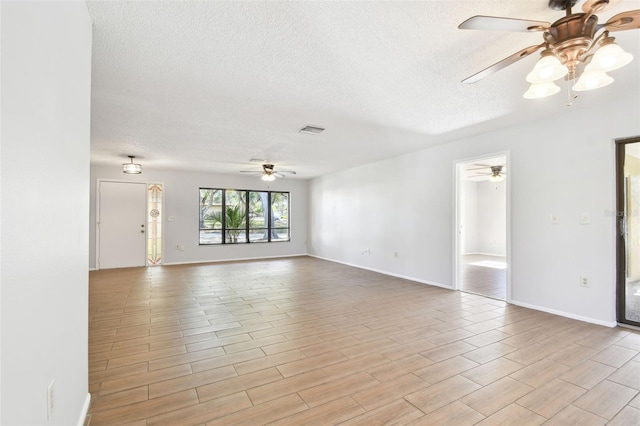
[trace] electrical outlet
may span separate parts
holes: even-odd
[[[590,223],[590,215],[587,213],[581,213],[580,218],[580,224],[585,225],[591,224]]]
[[[176,244],[176,250],[180,251],[184,251],[184,246],[181,244]]]
[[[556,214],[552,214],[551,217],[551,224],[559,224],[559,218]]]
[[[580,279],[580,286],[585,287],[589,287],[589,282],[588,277],[584,276],[581,276]]]
[[[53,415],[54,407],[54,386],[55,380],[52,380],[49,385],[47,389],[47,420],[51,420]]]

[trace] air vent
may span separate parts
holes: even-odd
[[[323,133],[322,132],[326,129],[320,127],[307,125],[299,130],[300,133],[317,134]]]

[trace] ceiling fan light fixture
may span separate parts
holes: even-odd
[[[623,0],[586,0],[582,6],[583,13],[575,13],[571,10],[579,0],[549,0],[549,7],[554,10],[564,10],[566,15],[552,22],[544,22],[495,16],[477,15],[466,20],[457,27],[463,29],[527,32],[538,31],[542,32],[543,43],[530,46],[512,54],[462,81],[464,83],[474,83],[542,49],[541,57],[525,79],[533,85],[523,96],[532,99],[548,96],[560,89],[553,86],[537,86],[542,83],[549,83],[565,76],[573,85],[574,79],[582,75],[577,83],[572,88],[577,91],[588,90],[606,86],[614,80],[604,73],[620,68],[634,59],[632,55],[624,51],[614,42],[616,38],[608,36],[610,32],[640,29],[640,9],[625,11],[612,16],[604,24],[598,24],[598,13],[610,10]],[[572,105],[571,99],[576,97],[569,89],[567,107]]]
[[[547,97],[553,95],[557,93],[561,90],[559,86],[552,82],[547,82],[543,83],[535,83],[531,84],[530,88],[522,96],[527,99],[538,99]]]
[[[504,181],[505,177],[501,174],[492,174],[489,178],[488,180],[493,183],[499,183]]]
[[[269,174],[265,173],[260,179],[266,182],[270,182],[275,180],[275,176],[273,174]]]
[[[573,86],[573,90],[578,91],[587,91],[596,89],[604,87],[612,83],[614,80],[613,78],[602,71],[594,71],[586,70],[579,78],[577,83]]]
[[[590,63],[585,67],[586,71],[593,71],[608,72],[623,67],[632,61],[633,57],[630,53],[626,52],[617,44],[613,41],[613,37],[608,39],[612,41],[605,41],[605,44],[598,49],[593,56]]]
[[[552,52],[545,51],[532,70],[526,77],[526,81],[530,83],[545,83],[554,81],[563,77],[568,74],[568,70]]]
[[[141,164],[134,163],[133,161],[135,157],[136,156],[128,156],[131,162],[122,164],[123,168],[123,173],[128,174],[141,174],[142,172],[142,168]]]

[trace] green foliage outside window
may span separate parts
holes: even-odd
[[[207,188],[200,188],[200,245],[219,244],[258,243],[290,240],[289,215],[289,192],[235,190],[231,190]]]

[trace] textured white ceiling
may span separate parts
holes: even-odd
[[[562,17],[562,12],[549,10],[546,0],[477,0],[469,1],[287,1],[87,1],[94,24],[92,98],[92,162],[117,166],[133,154],[143,166],[233,173],[259,166],[248,161],[260,157],[282,169],[297,170],[296,178],[308,178],[447,142],[456,138],[511,125],[566,110],[563,94],[536,101],[521,98],[528,85],[523,78],[537,60],[537,53],[471,86],[459,82],[464,78],[525,47],[541,43],[541,34],[458,30],[457,25],[469,16],[481,14],[552,21]],[[583,94],[571,107],[575,114],[596,102],[605,102],[616,96],[639,96],[640,30],[615,33],[620,45],[636,57],[633,64],[611,74],[617,80],[609,87]],[[600,22],[621,11],[640,8],[640,1],[628,0],[600,16]],[[322,135],[307,135],[296,132],[307,124],[327,127]]]

